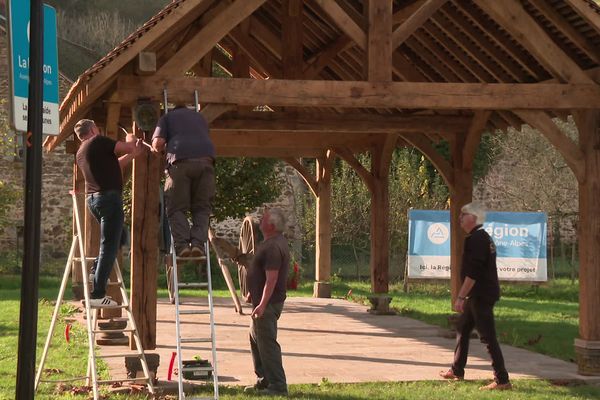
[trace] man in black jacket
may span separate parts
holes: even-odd
[[[497,273],[495,244],[482,225],[485,221],[486,213],[483,207],[475,203],[470,203],[462,207],[459,220],[461,227],[467,234],[464,245],[461,272],[462,285],[454,306],[455,311],[462,313],[457,326],[457,342],[452,367],[447,371],[441,371],[440,376],[446,379],[460,380],[464,378],[464,370],[467,360],[470,335],[474,327],[479,333],[481,342],[485,344],[492,360],[492,366],[494,370],[494,381],[479,390],[508,390],[512,388],[507,371],[504,364],[504,359],[496,335],[493,308],[500,296],[500,291]]]

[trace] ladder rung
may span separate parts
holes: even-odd
[[[107,384],[119,382],[132,382],[140,380],[147,380],[149,379],[146,375],[134,378],[110,379],[112,380],[97,380],[96,382],[99,384]]]
[[[124,309],[128,308],[128,305],[117,305],[113,306],[90,306],[91,309]]]
[[[126,328],[124,329],[94,329],[93,332],[96,333],[120,333],[131,332],[135,332],[135,330],[131,328]]]
[[[120,281],[108,281],[107,284],[107,286],[120,286],[124,283]],[[87,282],[91,285],[94,283],[90,280]]]
[[[176,258],[177,260],[192,261],[198,261],[202,260],[204,261],[206,260],[206,256],[196,257],[181,257],[177,256]]]
[[[44,379],[40,379],[40,382],[45,383],[59,383],[70,382],[75,381],[88,379],[88,377],[86,376],[82,376],[78,377],[75,377],[62,379],[58,380]]]
[[[198,315],[202,314],[207,315],[205,314],[210,314],[210,311],[206,310],[180,310],[179,313],[181,315],[194,315],[198,314]]]
[[[193,283],[191,282],[189,283],[178,283],[178,287],[181,288],[204,288],[208,287],[208,283],[204,282]]]
[[[204,343],[213,341],[211,339],[211,338],[181,338],[180,341],[182,343]]]
[[[81,262],[84,259],[80,257],[75,257],[74,256],[73,261]],[[85,257],[85,260],[88,261],[93,261],[97,258],[95,257]]]
[[[130,357],[137,357],[141,359],[142,355],[136,352],[131,352],[129,353],[118,353],[102,355],[97,355],[94,357],[99,358],[111,358]]]
[[[213,371],[213,370],[212,366],[192,366],[190,367],[184,367],[183,366],[182,371],[187,372],[202,371],[200,372],[209,371]]]

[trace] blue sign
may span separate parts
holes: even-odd
[[[529,212],[516,213],[512,212],[488,212],[483,227],[495,242],[497,251],[497,264],[499,278],[504,280],[547,281],[547,257],[546,253],[547,217],[545,213]],[[408,267],[409,277],[424,278],[450,278],[450,211],[409,210],[409,230]]]
[[[12,115],[13,127],[18,131],[27,131],[27,113],[29,89],[29,46],[30,24],[30,2],[23,0],[9,0],[9,30],[11,63]],[[56,12],[53,7],[44,4],[44,15],[43,50],[44,54],[43,67],[43,133],[57,135],[59,128],[59,81]]]

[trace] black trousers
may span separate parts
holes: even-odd
[[[460,316],[457,327],[457,340],[452,370],[455,375],[460,377],[464,377],[464,371],[467,361],[470,335],[475,327],[479,333],[481,342],[485,344],[488,352],[492,360],[492,366],[494,370],[494,379],[497,383],[502,384],[509,382],[509,377],[505,367],[503,355],[496,337],[495,325],[493,312],[494,302],[490,302],[479,298],[468,298],[465,303],[463,314]]]

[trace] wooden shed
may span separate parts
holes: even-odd
[[[392,151],[398,146],[414,146],[432,162],[449,187],[451,196],[452,298],[458,294],[462,235],[457,222],[461,206],[472,199],[472,164],[482,132],[518,128],[525,123],[535,127],[560,151],[579,183],[580,303],[580,332],[575,346],[582,355],[579,370],[600,373],[600,214],[597,205],[600,192],[600,6],[589,0],[175,0],[79,77],[60,107],[61,134],[45,143],[50,151],[62,141],[72,139],[74,122],[90,115],[111,137],[118,137],[118,123],[135,128],[131,112],[141,100],[159,105],[166,88],[170,100],[193,102],[195,89],[209,121],[218,156],[253,156],[282,158],[299,171],[318,200],[315,296],[330,295],[330,179],[334,156],[342,158],[354,168],[371,192],[371,278],[373,294],[385,294],[388,289],[389,224],[388,219],[388,173]],[[156,157],[144,155],[135,160],[132,241],[132,302],[147,349],[154,348],[156,291],[159,163]],[[579,130],[579,140],[570,140],[552,121],[572,114]],[[452,152],[448,159],[437,152],[433,144],[446,140]],[[362,166],[354,155],[368,150],[372,155],[371,167]],[[316,172],[306,170],[300,158],[316,158]],[[230,74],[230,78],[211,77],[216,63]],[[77,189],[83,182],[75,169],[74,184]]]

